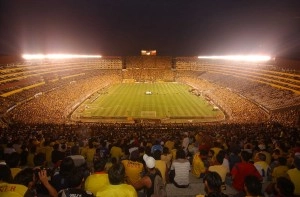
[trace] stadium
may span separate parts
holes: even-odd
[[[131,154],[130,149],[138,145],[149,151],[158,141],[166,147],[172,142],[170,149],[172,154],[183,144],[185,137],[189,136],[190,142],[187,155],[192,159],[194,155],[194,148],[205,146],[212,147],[222,147],[230,153],[236,146],[246,148],[251,145],[254,151],[261,144],[268,145],[271,153],[276,147],[285,152],[292,151],[299,145],[300,73],[295,69],[300,62],[289,60],[270,58],[261,62],[248,56],[242,60],[240,56],[230,57],[181,57],[159,56],[155,52],[152,56],[150,52],[144,52],[139,56],[68,55],[64,54],[48,55],[23,55],[23,59],[11,60],[3,59],[0,71],[1,117],[1,146],[4,154],[11,145],[21,154],[25,152],[20,146],[30,148],[29,154],[43,153],[47,156],[46,146],[52,151],[55,145],[68,147],[63,152],[67,155],[81,154],[89,165],[98,157],[96,152],[90,159],[85,151],[98,149],[106,144],[109,148],[121,147],[124,153],[120,159],[125,159]],[[194,175],[194,161],[190,160],[192,169],[189,175],[190,188],[181,189],[166,181],[166,191],[169,196],[193,196],[204,191],[203,184]],[[236,191],[228,185],[225,194],[234,195]],[[27,157],[19,166],[31,166]],[[47,162],[56,165],[49,153]],[[293,154],[286,154],[287,158],[293,159]],[[75,146],[78,146],[78,152],[73,152]],[[92,143],[92,148],[86,148]]]
[[[25,59],[21,62],[13,62],[1,66],[1,119],[3,127],[12,123],[37,124],[78,124],[82,122],[103,123],[122,123],[126,124],[143,123],[180,123],[185,124],[218,122],[219,123],[247,123],[276,122],[286,125],[298,125],[299,121],[298,113],[300,101],[300,76],[298,70],[284,69],[275,59],[264,62],[256,62],[215,59],[192,57],[170,57],[141,55],[128,57],[101,57],[65,58]]]

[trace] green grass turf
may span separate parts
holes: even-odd
[[[122,84],[118,84],[111,87],[107,90],[99,94],[97,98],[96,94],[90,99],[86,100],[84,103],[84,109],[82,113],[82,117],[121,117],[144,118],[200,118],[211,118],[224,114],[220,111],[213,111],[213,106],[203,98],[195,95],[189,92],[190,87],[186,85],[177,83],[124,83]],[[145,91],[151,91],[153,95],[146,95]]]

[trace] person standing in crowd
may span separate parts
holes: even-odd
[[[120,148],[121,144],[121,141],[118,141],[114,143],[110,150],[110,154],[111,158],[116,158],[119,163],[120,160],[122,156],[123,158],[124,153],[121,147]]]
[[[189,133],[188,132],[184,132],[183,136],[182,145],[182,149],[184,150],[186,155],[187,155],[189,143]]]

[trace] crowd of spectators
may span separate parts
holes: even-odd
[[[4,165],[9,166],[11,173],[12,179],[0,178],[6,184],[20,184],[16,177],[25,170],[39,168],[48,170],[35,176],[40,176],[41,182],[29,183],[22,183],[26,188],[22,190],[49,195],[53,195],[65,193],[84,193],[88,195],[106,195],[118,191],[126,191],[131,195],[144,194],[148,192],[148,196],[154,191],[153,187],[154,179],[157,174],[162,177],[165,183],[173,184],[179,188],[189,187],[189,181],[188,176],[190,172],[200,178],[204,178],[210,170],[218,173],[222,182],[222,188],[230,186],[236,190],[238,195],[243,195],[252,189],[245,190],[243,182],[249,176],[254,176],[258,178],[260,184],[264,183],[275,183],[281,177],[287,178],[293,189],[293,193],[299,195],[299,190],[300,156],[300,143],[299,128],[283,126],[277,123],[243,124],[205,124],[200,126],[192,124],[179,124],[171,126],[167,124],[154,125],[150,124],[100,124],[55,125],[48,124],[32,125],[15,125],[1,130],[0,142],[1,146],[0,157]],[[106,182],[106,186],[102,185],[93,187],[97,182],[97,177]],[[48,172],[51,179],[49,183],[42,178]],[[279,192],[270,187],[269,193]],[[86,182],[75,181],[81,179],[90,181]],[[233,182],[229,184],[231,177]]]

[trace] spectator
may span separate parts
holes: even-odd
[[[207,150],[203,149],[199,151],[201,152],[200,153],[196,153],[193,157],[192,166],[192,174],[199,178],[203,178],[205,175],[207,171],[208,167],[205,161],[206,160],[207,162]]]
[[[186,159],[185,152],[183,149],[179,149],[176,154],[177,158],[172,164],[170,169],[175,171],[175,174],[173,183],[176,187],[181,188],[187,188],[189,185],[189,176],[190,166],[190,162]]]
[[[51,183],[57,191],[59,191],[63,189],[69,188],[70,187],[68,181],[67,177],[71,175],[73,172],[73,170],[75,167],[74,161],[69,157],[65,157],[67,158],[64,158],[60,166],[60,167],[59,171],[54,174],[51,180]]]
[[[295,155],[294,160],[294,164],[295,168],[288,170],[287,173],[288,176],[293,183],[295,187],[294,195],[295,194],[296,195],[300,195],[300,183],[299,185],[300,181],[300,155],[299,153]]]
[[[123,165],[124,164],[118,163],[116,164],[115,164],[109,169],[108,174],[109,181],[110,185],[107,186],[97,192],[96,196],[102,197],[103,196],[108,197],[112,197],[116,196],[121,197],[126,197],[128,196],[133,197],[137,197],[137,193],[135,189],[130,185],[124,183],[125,173],[125,169]]]
[[[27,188],[20,188],[21,191],[25,192],[24,196],[33,196],[38,195],[40,194],[36,193],[35,186],[35,180],[40,180],[41,182],[48,191],[50,197],[57,197],[57,192],[53,186],[48,182],[47,172],[46,170],[42,170],[37,173],[37,176],[39,177],[35,177],[35,174],[33,169],[31,168],[26,168],[24,169],[18,173],[14,179],[14,183],[20,185],[16,186],[16,187],[20,187],[18,186],[21,185],[25,186]],[[15,191],[20,191],[17,189],[15,189]]]
[[[271,170],[267,162],[266,161],[266,156],[265,154],[260,152],[259,154],[258,152],[257,160],[254,164],[254,165],[262,177],[263,178],[262,181],[264,183],[268,181],[269,179],[270,181],[271,175]]]
[[[160,140],[155,140],[155,142],[153,146],[151,147],[151,151],[152,155],[156,150],[159,150],[162,154],[163,150],[163,147],[160,142]]]
[[[22,170],[19,166],[20,162],[20,154],[16,152],[12,152],[14,153],[9,154],[6,156],[6,160],[5,160],[7,165],[10,167],[13,178],[14,177]]]
[[[93,193],[89,191],[82,189],[82,185],[84,181],[84,172],[81,170],[77,168],[73,168],[72,172],[66,178],[67,183],[68,181],[68,188],[63,189],[59,191],[58,196],[61,197],[82,196],[80,197],[93,197]]]
[[[219,174],[215,172],[208,172],[203,179],[204,185],[204,189],[206,193],[206,195],[198,195],[195,197],[227,197],[227,195],[223,193],[222,192],[221,185],[222,187],[222,182],[221,178]]]
[[[246,176],[244,181],[245,185],[244,184],[244,189],[246,193],[246,196],[263,196],[262,191],[262,185],[261,181],[255,176],[249,175],[247,176]]]
[[[127,183],[133,184],[138,181],[142,178],[142,173],[144,169],[143,165],[144,164],[139,161],[139,152],[140,151],[136,150],[131,153],[131,156],[129,160],[123,160],[121,161],[125,168],[125,172],[126,178]]]
[[[233,181],[232,185],[234,189],[235,189],[239,192],[243,192],[244,190],[244,181],[246,176],[251,175],[255,176],[261,181],[262,181],[262,177],[261,176],[253,164],[249,163],[249,161],[251,157],[250,153],[246,151],[242,151],[241,154],[241,162],[235,164],[235,165],[231,171],[231,174]]]
[[[102,188],[109,184],[108,174],[105,171],[105,167],[107,159],[100,159],[102,160],[98,160],[94,161],[94,168],[95,172],[89,176],[87,178],[85,181],[85,190],[90,191],[96,196],[97,191],[101,190],[101,188]]]
[[[286,166],[287,162],[287,159],[284,157],[279,157],[278,160],[278,166],[277,166],[273,169],[272,176],[272,182],[275,183],[277,179],[278,178],[286,175],[286,174],[289,169],[287,165]]]
[[[1,162],[0,165],[0,183],[12,183],[13,181],[13,179],[10,168],[3,162]]]
[[[59,147],[60,145],[56,143],[55,145],[54,143],[53,150],[51,156],[51,160],[54,166],[54,167],[58,167],[59,166],[61,161],[65,158],[65,153],[59,150]]]
[[[155,150],[153,156],[155,160],[155,168],[156,168],[160,171],[164,184],[167,182],[166,178],[168,175],[167,167],[166,162],[161,160],[161,151],[159,150]]]
[[[222,180],[223,185],[225,184],[226,174],[227,176],[228,170],[226,166],[222,165],[224,159],[224,155],[221,150],[217,155],[216,158],[216,164],[209,167],[208,170],[208,171],[213,172],[217,172],[220,176]]]
[[[275,188],[277,195],[274,196],[283,197],[293,197],[294,195],[295,186],[294,186],[293,182],[285,177],[281,177],[277,178],[277,179]]]
[[[172,159],[172,155],[169,151],[168,147],[164,147],[163,150],[163,154],[161,156],[161,160],[165,161],[165,162],[167,166],[168,171],[170,170]]]
[[[134,188],[138,190],[145,189],[146,195],[148,197],[150,197],[154,192],[154,181],[156,176],[161,176],[161,174],[159,170],[155,168],[155,162],[156,162],[154,158],[145,154],[144,153],[143,159],[145,163],[147,170],[147,171],[146,175],[142,177],[143,178],[133,184]]]

